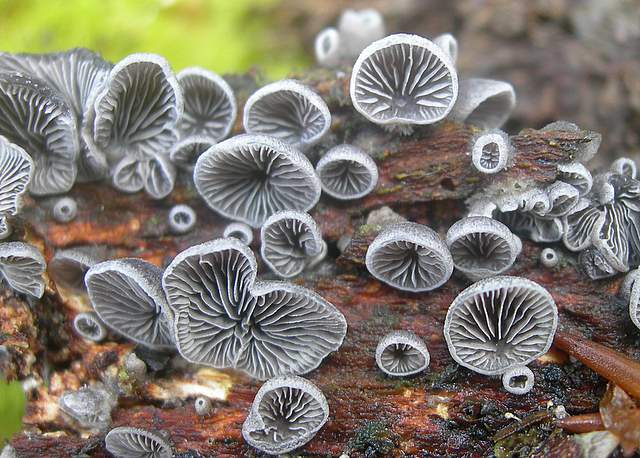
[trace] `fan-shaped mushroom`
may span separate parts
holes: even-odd
[[[410,331],[392,331],[383,337],[379,342],[376,349],[375,357],[377,365],[387,375],[399,377],[412,375],[421,372],[429,366],[430,360],[430,355],[424,341]]]
[[[630,317],[635,326],[640,329],[640,282],[637,281],[640,274],[640,269],[635,269],[627,274],[622,286],[622,296],[627,298],[629,302],[629,308],[628,308]]]
[[[482,173],[491,174],[499,172],[505,168],[512,156],[513,152],[508,136],[505,132],[495,129],[484,133],[474,139],[471,147],[472,153],[472,162],[475,168]]]
[[[513,86],[507,82],[478,78],[473,78],[460,81],[459,95],[450,115],[451,119],[460,122],[465,122],[486,129],[500,128],[508,119],[516,104],[516,96]]]
[[[240,135],[217,144],[200,156],[194,170],[194,182],[199,193],[210,207],[219,213],[232,219],[244,222],[255,228],[261,227],[268,217],[280,210],[292,210],[307,211],[315,205],[320,197],[321,187],[312,165],[298,150],[274,138],[260,135]]]
[[[22,210],[22,196],[27,190],[33,174],[34,164],[30,156],[19,146],[9,142],[5,137],[0,136],[0,239],[8,236],[10,232],[9,223],[7,216],[17,215]]]
[[[85,275],[90,268],[101,261],[102,258],[93,247],[76,247],[57,251],[49,263],[48,268],[49,274],[53,280],[56,286],[65,288],[78,293],[86,291],[85,280],[84,282]]]
[[[0,243],[0,276],[7,284],[11,288],[16,292],[30,295],[36,298],[40,298],[43,296],[45,287],[42,275],[46,268],[45,260],[39,250],[33,246],[22,242],[7,242],[5,243]]]
[[[122,426],[112,429],[105,437],[105,446],[108,451],[116,457],[129,458],[136,458],[140,457],[151,458],[170,458],[173,456],[171,447],[168,442],[158,435],[142,429]]]
[[[284,282],[255,282],[257,266],[254,255],[248,247],[237,239],[219,239],[189,248],[178,255],[166,269],[162,282],[175,324],[175,335],[177,347],[182,356],[189,361],[217,368],[237,368],[256,378],[264,379],[283,374],[304,374],[316,368],[325,356],[339,348],[346,333],[346,322],[344,317],[335,307],[313,292],[300,286]]]
[[[316,166],[316,172],[319,178],[324,192],[335,198],[342,200],[358,199],[367,195],[375,188],[378,180],[378,169],[373,159],[361,149],[352,145],[343,144],[332,148],[319,160]]]
[[[636,164],[631,158],[622,157],[617,159],[611,164],[610,169],[612,172],[629,177],[630,178],[636,179],[637,172],[637,168]]]
[[[451,304],[445,321],[444,332],[450,354],[457,363],[480,374],[491,375],[503,374],[514,367],[524,366],[545,353],[551,346],[557,325],[557,309],[552,297],[542,286],[524,278],[503,276],[499,276],[479,281],[461,292]]]
[[[592,240],[592,234],[595,228],[599,227],[603,224],[604,212],[593,206],[589,200],[582,197],[569,213],[562,217],[563,227],[563,241],[566,247],[572,251],[582,251],[591,246]]]
[[[546,191],[548,195],[551,206],[548,212],[544,216],[547,218],[554,218],[561,217],[569,213],[573,209],[580,199],[580,194],[575,187],[567,183],[561,181],[557,181],[547,187]]]
[[[617,272],[608,262],[599,250],[593,248],[589,248],[579,253],[580,254],[578,258],[579,264],[584,272],[593,280],[608,278],[614,276]]]
[[[85,339],[96,342],[99,342],[105,339],[107,335],[107,331],[106,329],[95,312],[80,312],[74,319],[73,324],[75,332]]]
[[[288,375],[270,379],[260,388],[252,404],[250,412],[243,425],[242,432],[245,441],[254,447],[269,454],[278,455],[289,452],[308,443],[324,425],[328,419],[329,413],[329,407],[326,399],[322,392],[312,383],[300,377]]]
[[[368,270],[373,276],[395,288],[412,292],[429,291],[437,288],[446,282],[451,276],[453,269],[453,261],[447,247],[436,232],[425,226],[414,223],[406,222],[391,225],[384,227],[368,248],[365,261]]]

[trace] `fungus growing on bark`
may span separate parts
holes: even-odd
[[[352,145],[343,144],[332,148],[319,160],[316,166],[316,172],[320,180],[323,192],[335,198],[342,200],[358,199],[367,195],[375,188],[378,180],[378,171],[375,161],[361,149]]]
[[[527,366],[519,366],[508,369],[502,376],[503,387],[510,393],[520,395],[528,393],[533,387],[535,381],[533,372]]]
[[[468,123],[484,129],[496,129],[501,127],[508,119],[516,104],[516,96],[513,86],[507,82],[477,78],[473,78],[460,81],[459,94],[450,116],[455,121]]]
[[[29,184],[32,178],[34,169],[34,163],[30,156],[20,147],[10,142],[4,137],[0,136],[0,239],[6,238],[11,232],[10,224],[8,220],[8,216],[14,216],[20,213],[22,209],[23,203],[22,197],[28,189]]]
[[[53,280],[56,286],[65,288],[77,293],[85,292],[86,288],[84,278],[87,272],[91,267],[100,262],[101,258],[93,247],[76,247],[57,251],[49,263],[48,268],[49,274]]]
[[[100,342],[106,338],[107,334],[107,330],[95,312],[81,312],[76,315],[73,322],[75,332],[85,339],[95,342]]]
[[[171,447],[167,441],[158,435],[142,429],[122,426],[112,429],[105,437],[105,446],[108,451],[116,457],[129,458],[171,458],[173,455]]]
[[[81,428],[96,431],[102,430],[108,427],[111,422],[111,411],[115,407],[116,401],[111,393],[104,389],[96,386],[91,387],[84,387],[74,391],[67,391],[61,395],[58,404],[63,414]]]
[[[26,294],[40,299],[43,295],[45,286],[42,276],[46,268],[46,263],[42,255],[38,249],[31,245],[21,242],[6,242],[0,244],[0,276],[10,288],[19,293]]]
[[[495,129],[484,133],[473,140],[471,149],[472,155],[472,162],[475,168],[479,171],[486,174],[493,174],[502,171],[507,165],[513,153],[508,134],[502,131]]]
[[[380,341],[377,346],[375,355],[376,363],[381,370],[388,375],[399,377],[413,375],[421,372],[429,366],[430,360],[430,355],[424,341],[410,331],[393,331],[384,336]]]
[[[547,247],[542,250],[540,254],[540,261],[543,266],[549,268],[553,268],[557,266],[559,262],[559,257],[556,251],[552,248]]]
[[[52,211],[52,215],[55,220],[61,223],[67,223],[73,220],[77,215],[77,204],[74,198],[68,197],[63,197],[58,200],[55,204]]]

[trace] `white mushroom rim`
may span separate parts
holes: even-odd
[[[629,314],[632,321],[636,327],[640,329],[640,283],[637,279],[640,272],[640,270],[636,269],[629,273],[625,281],[626,285],[622,284],[630,289],[629,296]],[[628,283],[632,283],[629,287]],[[628,277],[632,280],[627,280]]]
[[[158,435],[139,428],[127,427],[126,426],[113,428],[105,437],[105,445],[107,450],[114,455],[120,457],[138,457],[161,458],[170,458],[173,456],[171,446],[163,438]]]
[[[319,160],[316,166],[316,172],[320,180],[323,192],[337,199],[344,200],[359,199],[369,194],[376,186],[379,175],[376,163],[368,154],[356,146],[344,144],[332,148]]]
[[[519,366],[508,369],[503,375],[502,378],[503,387],[510,393],[520,395],[528,393],[533,387],[535,379],[532,371],[527,366]]]
[[[507,165],[513,153],[508,136],[505,132],[496,129],[483,133],[474,140],[472,148],[472,162],[476,169],[481,172],[487,174],[493,174],[502,171]]]
[[[232,237],[238,239],[243,243],[248,246],[253,242],[253,232],[252,228],[248,225],[244,223],[232,222],[225,227],[223,234],[223,238],[228,238]]]
[[[410,331],[392,331],[383,337],[378,344],[376,350],[375,357],[377,365],[382,371],[388,375],[397,377],[413,375],[423,371],[430,365],[430,354],[423,340]]]

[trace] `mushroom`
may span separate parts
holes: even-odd
[[[331,27],[323,30],[316,36],[314,44],[315,57],[318,64],[323,67],[332,68],[339,66],[343,56],[343,51],[341,48],[341,38],[339,33],[335,28]]]
[[[593,280],[608,278],[614,276],[617,272],[608,262],[606,258],[597,249],[589,248],[579,253],[578,262],[583,271]]]
[[[126,372],[128,377],[138,383],[143,383],[146,378],[147,374],[147,365],[135,352],[131,352],[124,358],[123,363],[123,367]]]
[[[162,283],[175,324],[175,337],[178,350],[186,360],[216,368],[236,368],[255,378],[264,379],[283,374],[304,374],[318,367],[324,357],[341,346],[347,327],[344,316],[332,305],[314,292],[300,286],[284,282],[255,281],[257,268],[256,260],[251,250],[239,240],[230,238],[215,240],[191,247],[176,256],[164,272]]]
[[[504,372],[502,378],[503,388],[510,393],[520,395],[528,393],[533,387],[535,381],[533,372],[527,366],[516,366],[518,367],[513,367]]]
[[[623,157],[617,159],[611,164],[610,169],[611,171],[628,177],[636,180],[637,170],[636,163],[632,159]]]
[[[0,136],[0,239],[5,238],[10,234],[10,230],[8,216],[15,216],[21,212],[23,204],[23,195],[27,190],[33,175],[34,168],[34,164],[30,156],[19,146],[9,142],[5,137]]]
[[[640,282],[636,281],[640,272],[640,269],[636,269],[627,274],[623,288],[628,289],[629,311],[630,317],[635,326],[640,329]]]
[[[113,395],[105,389],[98,386],[92,386],[90,387],[83,387],[74,391],[66,391],[60,396],[58,404],[61,411],[72,423],[77,424],[80,428],[95,431],[105,430],[111,424],[111,412],[117,403],[117,401]]]
[[[563,227],[560,218],[550,218],[540,217],[530,212],[525,212],[516,210],[506,212],[496,211],[493,215],[494,218],[507,226],[515,233],[525,236],[538,243],[553,243],[561,240],[563,235]]]
[[[602,226],[604,218],[604,212],[595,207],[587,198],[581,198],[568,214],[564,215],[562,219],[563,227],[563,241],[565,246],[572,251],[582,251],[590,247],[592,243],[592,234],[595,228]]]
[[[569,213],[573,209],[580,199],[580,194],[574,186],[561,181],[557,181],[547,187],[546,191],[548,195],[551,206],[547,213],[543,216],[547,218],[554,218],[561,217]]]
[[[548,351],[552,343],[557,325],[558,316],[556,304],[550,294],[540,285],[524,278],[504,276],[500,276],[482,280],[463,290],[455,299],[449,308],[445,322],[444,333],[450,354],[457,363],[480,374],[491,375],[503,374],[514,367],[524,366]]]
[[[45,286],[42,276],[46,268],[46,263],[42,255],[36,247],[22,242],[6,242],[0,244],[0,276],[10,288],[19,293],[26,294],[40,299],[43,295]]]
[[[496,129],[501,127],[508,119],[516,104],[516,95],[513,86],[507,82],[478,78],[460,80],[459,95],[449,117],[455,121],[468,123],[484,129]]]
[[[473,140],[471,149],[472,151],[472,163],[476,169],[482,173],[489,174],[493,174],[501,171],[506,167],[513,154],[513,149],[510,143],[508,135],[504,132],[497,129],[483,133]]]
[[[185,204],[179,204],[173,206],[170,210],[168,216],[169,225],[172,232],[179,234],[184,234],[190,232],[195,226],[197,220],[197,216],[193,208]]]
[[[173,348],[171,325],[171,316],[168,312],[165,298],[160,284],[162,272],[159,268],[140,259],[126,258],[102,262],[91,267],[84,277],[89,297],[94,309],[105,324],[116,332],[138,343],[154,349]]]
[[[343,144],[332,148],[319,160],[316,166],[316,173],[320,180],[323,192],[337,199],[344,200],[358,199],[367,195],[375,188],[378,180],[378,169],[373,159],[361,149],[353,145]]]
[[[212,139],[207,137],[197,136],[190,136],[176,143],[170,152],[169,157],[172,163],[179,167],[192,173],[196,162],[200,155],[217,142]]]
[[[598,151],[602,140],[602,135],[596,132],[583,130],[574,123],[568,121],[560,120],[546,125],[540,130],[543,132],[550,132],[555,131],[578,134],[582,140],[576,144],[576,152],[574,155],[578,160],[585,163],[591,160]],[[588,139],[588,141],[584,141],[584,139]]]
[[[205,416],[210,414],[212,410],[212,404],[210,398],[204,396],[200,396],[195,399],[194,404],[194,408],[198,416]]]
[[[73,326],[75,331],[83,338],[95,342],[100,342],[106,338],[107,334],[107,330],[95,312],[81,312],[74,317]]]
[[[71,108],[59,95],[41,80],[16,73],[0,73],[0,134],[21,147],[32,157],[35,167],[28,191],[34,195],[47,195],[67,192],[72,186],[76,178],[77,170],[76,161],[79,149],[76,120]]]
[[[251,409],[242,427],[242,435],[246,442],[260,451],[273,455],[280,455],[291,451],[308,443],[327,422],[329,415],[329,407],[326,399],[322,392],[312,383],[300,377],[289,375],[269,379],[264,383],[257,393],[252,404]]]
[[[449,58],[451,62],[455,65],[457,60],[458,52],[458,46],[457,39],[453,35],[449,33],[445,33],[438,36],[434,38],[433,42],[442,49]]]
[[[52,213],[53,218],[57,221],[61,223],[67,223],[73,220],[77,215],[77,204],[74,198],[68,197],[64,197],[59,199],[58,199],[53,208]]]
[[[558,176],[559,180],[568,184],[571,185],[578,190],[580,196],[584,196],[588,194],[592,188],[593,182],[592,176],[588,169],[582,164],[576,162],[572,163],[558,165]]]
[[[252,228],[248,224],[243,223],[234,222],[227,225],[224,230],[223,235],[224,238],[228,238],[230,237],[235,238],[239,240],[244,244],[248,246],[253,242],[253,232]]]
[[[321,185],[309,160],[296,149],[274,138],[261,135],[244,134],[231,138],[212,147],[199,157],[194,170],[194,181],[198,192],[212,209],[226,217],[246,223],[255,228],[261,227],[268,217],[280,210],[293,210],[306,211],[312,208],[318,201],[321,193]]]
[[[496,220],[485,216],[474,216],[461,219],[451,226],[446,236],[446,243],[449,249],[455,268],[463,273],[473,281],[503,273],[511,267],[522,248],[521,240],[511,232],[508,227]]]
[[[53,280],[57,287],[65,288],[77,293],[81,293],[86,292],[85,279],[86,272],[92,267],[103,259],[93,247],[76,247],[57,251],[49,263],[48,268],[49,274]]]
[[[345,54],[351,58],[355,58],[359,54],[371,43],[384,37],[386,28],[383,16],[375,9],[368,8],[360,10],[344,9],[338,21],[338,29],[341,41],[343,44]]]
[[[261,231],[261,255],[268,267],[281,278],[291,278],[301,273],[310,259],[322,252],[322,235],[314,220],[307,213],[295,211],[282,211],[271,216],[263,225]]]
[[[547,268],[553,268],[557,266],[559,262],[559,257],[556,251],[552,248],[547,247],[542,250],[540,254],[540,261],[543,266]]]
[[[385,226],[370,245],[367,251],[365,260],[368,271],[379,280],[397,289],[413,292],[429,291],[437,288],[446,282],[451,276],[453,269],[453,261],[448,249],[436,232],[425,226],[416,223],[406,222]]]
[[[171,447],[167,441],[158,435],[139,428],[121,426],[112,429],[105,437],[105,446],[107,450],[116,457],[129,458],[137,458],[141,457],[150,458],[171,458],[173,455]]]
[[[437,45],[425,38],[415,35],[395,34],[374,42],[363,50],[354,65],[350,85],[350,96],[355,109],[371,122],[400,129],[404,133],[411,133],[411,125],[422,125],[434,123],[445,118],[452,109],[458,94],[458,80],[456,71],[447,54]]]
[[[281,80],[262,87],[251,95],[244,106],[243,124],[246,132],[252,134],[261,134],[275,137],[297,148],[303,149],[319,141],[327,132],[331,124],[331,115],[327,106],[320,96],[310,88],[294,80]]]
[[[423,371],[429,366],[430,360],[430,355],[424,341],[410,331],[392,331],[384,336],[379,342],[376,349],[375,357],[377,366],[387,375],[398,377],[402,377],[416,374]]]

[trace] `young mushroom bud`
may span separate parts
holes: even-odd
[[[410,331],[393,331],[384,336],[377,345],[375,357],[377,366],[387,375],[399,377],[413,375],[423,371],[429,366],[430,360],[430,355],[424,341]]]
[[[86,292],[86,288],[84,278],[87,271],[93,266],[101,261],[101,258],[93,247],[76,247],[57,251],[49,263],[48,267],[49,275],[53,280],[57,287],[61,287],[72,291],[76,293],[81,293]]]
[[[508,119],[516,104],[516,94],[511,84],[505,82],[487,79],[473,78],[460,81],[459,95],[449,118],[459,122],[464,122],[485,129],[496,129],[501,127]]]
[[[125,357],[123,362],[123,366],[126,371],[127,375],[138,383],[143,383],[146,377],[147,373],[147,365],[135,352],[131,352]]]
[[[224,238],[234,238],[240,240],[244,244],[248,246],[253,242],[253,230],[248,224],[235,222],[227,225],[224,230],[223,235]]]
[[[107,335],[107,331],[104,325],[95,312],[81,312],[76,315],[73,322],[75,332],[83,338],[95,342],[100,342],[105,339]]]
[[[353,59],[358,56],[363,49],[374,41],[381,39],[385,36],[385,26],[384,19],[380,13],[374,9],[365,9],[359,10],[345,9],[340,16],[338,23],[339,34],[347,55]]]
[[[495,129],[484,133],[473,140],[471,149],[472,153],[472,163],[479,172],[487,174],[493,174],[502,171],[508,164],[513,154],[513,149],[510,143],[508,134],[498,129]]]
[[[169,225],[172,232],[176,234],[184,234],[190,232],[194,228],[197,221],[197,216],[193,208],[185,204],[179,204],[172,207],[169,212],[168,217]]]
[[[404,129],[407,134],[411,131],[410,125],[419,125],[432,124],[445,118],[452,109],[458,94],[458,80],[456,71],[447,54],[438,46],[429,40],[416,35],[398,34],[388,36],[369,45],[361,53],[354,65],[350,85],[350,96],[355,109],[371,122]]]
[[[444,284],[451,276],[453,269],[453,260],[447,247],[435,231],[425,226],[415,223],[408,222],[385,226],[370,245],[367,251],[365,260],[368,271],[379,280],[397,289],[413,292],[429,291],[437,288]]]
[[[40,299],[43,296],[45,287],[42,275],[46,269],[46,263],[42,255],[36,247],[22,242],[7,242],[5,243],[0,243],[0,277],[10,288],[19,293],[26,294]]]
[[[151,458],[171,458],[173,455],[171,447],[168,442],[159,435],[150,432],[142,429],[122,426],[113,429],[105,436],[105,446],[108,452],[117,457],[128,458],[136,458],[140,457]]]
[[[320,66],[328,68],[334,68],[339,66],[343,56],[341,45],[341,38],[339,32],[334,28],[330,27],[323,30],[315,37],[314,48],[316,61]]]
[[[206,416],[210,414],[212,410],[212,404],[210,398],[204,396],[200,396],[195,399],[194,404],[195,411],[198,416]]]
[[[452,63],[455,65],[457,60],[458,54],[458,45],[457,40],[452,34],[446,33],[434,38],[433,42],[443,50],[447,55]]]
[[[375,161],[367,154],[356,146],[344,144],[332,148],[319,160],[316,166],[316,172],[320,180],[323,192],[339,200],[347,200],[358,199],[367,195],[375,188],[378,180],[378,171]]]
[[[60,223],[67,223],[73,220],[77,215],[77,204],[74,198],[68,197],[63,197],[58,200],[55,204],[52,211],[53,218]]]
[[[277,455],[287,453],[308,443],[327,422],[329,415],[329,407],[326,399],[322,392],[312,383],[297,376],[288,375],[270,379],[258,390],[250,411],[242,427],[242,434],[246,442],[257,449],[268,454]]]
[[[559,257],[556,251],[552,248],[547,247],[542,250],[540,254],[540,261],[543,266],[550,269],[556,267],[559,262]]]
[[[503,388],[510,393],[520,395],[528,393],[533,387],[535,381],[533,372],[527,366],[517,366],[505,371],[502,377]]]
[[[250,134],[260,134],[275,137],[297,148],[303,149],[317,142],[326,134],[331,124],[331,115],[327,106],[320,96],[310,88],[294,80],[282,80],[270,84],[261,88],[251,95],[245,104],[244,111],[243,124],[246,132]]]

